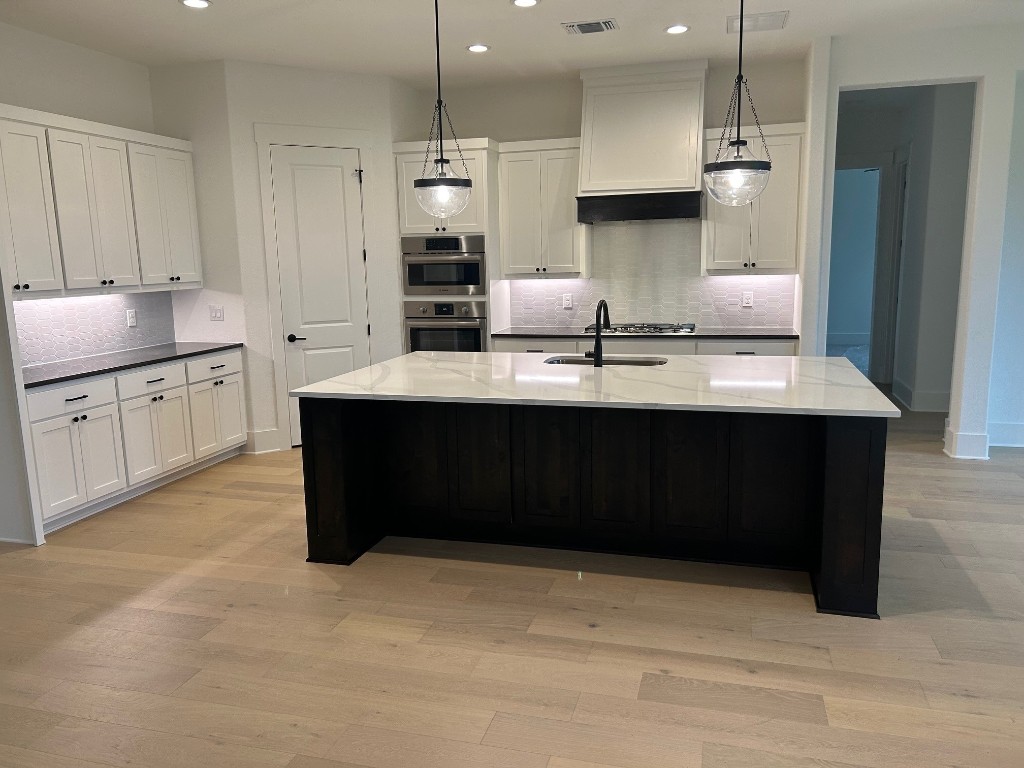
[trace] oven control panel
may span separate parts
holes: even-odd
[[[482,301],[447,302],[437,302],[405,301],[404,306],[404,314],[406,318],[424,317],[445,318],[486,318],[486,302]]]

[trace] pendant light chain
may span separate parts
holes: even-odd
[[[743,82],[751,109],[762,143],[767,161],[771,163],[771,158],[770,154],[763,131],[761,127],[757,111],[751,96],[749,86],[745,78]]]
[[[438,119],[438,112],[435,107],[433,115],[431,126],[426,147],[423,168],[421,174],[421,178],[425,178],[430,164],[430,154],[435,138]]]
[[[444,115],[448,121],[449,129],[455,144],[467,178],[469,178],[468,168],[457,137],[455,133],[453,125],[447,110],[446,105],[443,105]]]
[[[725,143],[727,133],[730,141],[732,140],[732,130],[734,123],[734,117],[735,113],[738,109],[739,97],[739,83],[735,82],[730,100],[726,118],[720,138],[718,149],[715,158],[715,162],[720,161],[723,146]]]

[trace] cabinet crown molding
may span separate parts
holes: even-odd
[[[628,84],[640,81],[649,83],[676,79],[680,76],[684,77],[703,76],[708,70],[708,59],[693,60],[597,68],[581,70],[580,77],[586,85]]]
[[[4,104],[0,104],[0,119],[69,131],[100,137],[188,152],[193,152],[193,147],[190,141],[160,135],[86,120],[77,118]]]

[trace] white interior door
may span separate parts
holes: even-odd
[[[280,274],[287,385],[290,390],[369,365],[369,344],[361,198],[358,149],[274,146],[271,151],[274,210]],[[290,427],[293,446],[301,443],[297,402],[293,397],[290,401]]]

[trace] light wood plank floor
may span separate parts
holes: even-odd
[[[1024,451],[996,451],[988,463],[954,462],[941,454],[938,419],[904,420],[891,435],[883,542],[881,622],[816,615],[805,574],[550,551],[390,539],[350,568],[304,563],[304,526],[299,453],[239,457],[55,534],[45,548],[0,548],[0,767],[75,768],[104,765],[158,768],[285,766],[292,768],[740,768],[1024,766]]]

